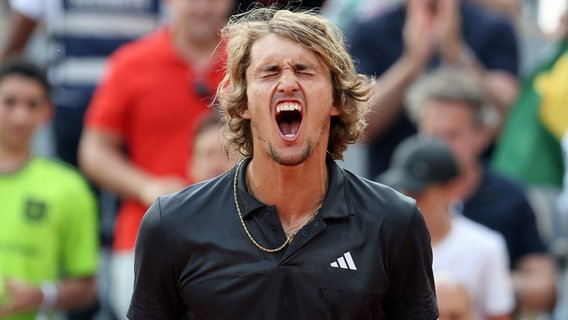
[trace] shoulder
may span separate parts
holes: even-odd
[[[131,66],[136,65],[142,62],[147,63],[153,61],[157,57],[154,55],[161,53],[168,42],[168,33],[167,28],[163,27],[145,36],[122,45],[110,56],[110,60],[114,67],[123,66]]]
[[[526,199],[526,193],[524,187],[520,183],[501,174],[495,171],[489,167],[485,167],[484,175],[482,183],[484,188],[493,193],[504,194],[506,193],[506,199]]]
[[[400,5],[383,11],[380,11],[366,18],[359,20],[357,24],[362,27],[381,26],[389,26],[399,24],[404,21],[404,6]]]
[[[22,170],[22,174],[18,176],[26,186],[35,192],[54,199],[67,199],[63,202],[71,206],[80,203],[87,205],[94,201],[94,194],[86,179],[77,168],[70,165],[59,160],[40,156],[34,156]]]
[[[40,177],[52,183],[58,182],[53,185],[61,185],[66,184],[75,186],[78,185],[82,185],[86,183],[86,181],[84,177],[78,169],[66,163],[59,160],[40,156],[34,156],[29,164],[35,175]]]
[[[459,216],[454,219],[454,225],[459,232],[465,236],[476,239],[476,243],[481,243],[489,246],[505,244],[503,236],[498,232],[472,220],[466,217]]]
[[[366,219],[391,223],[395,225],[401,224],[406,225],[420,215],[415,200],[398,192],[392,188],[374,181],[355,175],[348,171],[343,171],[347,185],[349,197],[356,213],[363,215]]]
[[[232,199],[232,188],[231,171],[212,179],[192,185],[178,192],[158,197],[152,206],[145,213],[142,220],[139,235],[143,235],[144,239],[151,242],[156,238],[167,239],[186,239],[203,236],[206,230],[217,230],[226,220],[227,214],[233,211],[234,203]]]
[[[488,30],[505,30],[513,32],[514,28],[510,21],[505,17],[493,11],[466,3],[462,5],[462,14],[464,21],[467,25],[474,25],[478,31],[483,29]]]
[[[381,38],[376,37],[386,37],[388,36],[393,37],[397,36],[397,32],[392,32],[398,29],[402,29],[404,22],[404,8],[401,6],[387,11],[376,14],[368,18],[356,21],[348,35],[348,39],[359,39],[366,38],[371,39],[375,42],[380,42]],[[380,44],[384,46],[384,43]]]
[[[464,245],[463,250],[470,251],[470,255],[477,255],[485,257],[487,259],[498,259],[507,260],[507,246],[504,237],[499,233],[487,227],[460,215],[454,219],[454,226],[455,230],[454,234],[459,235]]]
[[[158,198],[159,209],[162,220],[177,223],[182,220],[196,218],[200,215],[212,216],[207,213],[217,206],[227,205],[227,201],[231,201],[232,207],[232,187],[231,170],[219,176],[209,180],[191,185],[178,192],[163,196]]]

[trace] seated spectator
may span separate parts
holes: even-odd
[[[60,162],[33,155],[31,146],[34,134],[39,127],[47,122],[53,113],[53,107],[48,98],[49,85],[42,71],[28,61],[12,60],[0,66],[0,277],[5,280],[0,292],[5,291],[7,296],[0,301],[0,320],[15,320],[51,319],[50,315],[63,310],[69,311],[83,308],[93,303],[96,297],[95,280],[98,264],[98,234],[95,197],[85,180],[75,169]]]
[[[500,234],[484,226],[474,222],[452,211],[451,203],[456,193],[458,170],[458,165],[451,151],[441,141],[426,137],[412,136],[403,141],[395,150],[390,167],[386,172],[379,176],[378,180],[414,198],[424,217],[430,234],[433,254],[433,272],[450,274],[464,284],[472,298],[472,303],[475,314],[481,319],[510,319],[515,306],[513,290],[509,274],[508,259],[505,241]]]
[[[481,155],[488,141],[487,128],[490,122],[491,107],[480,84],[475,76],[463,69],[442,68],[423,76],[409,90],[406,103],[410,115],[416,124],[421,135],[438,137],[450,147],[460,166],[460,182],[458,198],[464,202],[461,210],[463,215],[502,234],[506,240],[510,263],[514,275],[516,294],[519,310],[528,311],[550,312],[554,307],[556,300],[556,275],[555,264],[542,240],[537,228],[536,217],[521,185],[496,173],[481,160]]]

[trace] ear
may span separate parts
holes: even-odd
[[[330,116],[339,116],[341,113],[341,109],[334,105],[336,104],[334,103],[331,108],[330,111]]]
[[[449,199],[464,199],[465,196],[467,192],[467,183],[464,178],[463,176],[459,175],[453,179],[446,184],[448,196]]]
[[[54,116],[55,112],[56,112],[55,107],[51,102],[47,102],[43,113],[43,122],[47,122],[51,120]]]
[[[248,106],[248,105],[247,103],[243,109],[242,114],[242,118],[245,119],[250,120],[251,118],[250,112]]]
[[[479,126],[478,131],[475,135],[475,140],[476,138],[475,145],[476,149],[477,147],[478,154],[480,154],[489,146],[491,142],[493,137],[497,134],[495,130],[495,129],[490,128],[485,126]]]

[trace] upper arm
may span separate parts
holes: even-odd
[[[400,248],[396,252],[396,257],[389,257],[395,261],[393,268],[394,272],[391,285],[391,294],[386,312],[388,319],[436,319],[438,315],[437,303],[435,295],[433,272],[432,271],[432,253],[430,243],[430,237],[424,220],[421,214],[416,207],[414,212],[404,231],[400,240]]]
[[[9,26],[6,41],[0,53],[0,60],[6,59],[6,58],[20,54],[26,46],[34,31],[37,24],[37,21],[19,12],[14,11],[11,16],[11,26]]]
[[[142,221],[137,238],[135,250],[135,277],[134,290],[128,315],[132,319],[178,319],[182,313],[184,309],[178,294],[176,273],[173,267],[170,243],[162,222],[161,202],[159,198],[147,211]]]
[[[79,148],[79,164],[82,170],[84,170],[86,174],[91,175],[92,171],[96,164],[107,157],[117,155],[121,153],[122,139],[121,135],[115,132],[99,128],[90,128],[86,127],[82,132]]]
[[[14,11],[19,13],[29,18],[29,19],[37,21],[45,17],[46,7],[46,2],[51,0],[10,0],[10,6]]]

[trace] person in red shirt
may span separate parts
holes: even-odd
[[[79,165],[96,184],[117,194],[122,201],[115,224],[113,251],[111,262],[111,300],[114,304],[113,309],[119,318],[124,318],[130,301],[133,282],[133,251],[140,222],[146,210],[158,196],[180,190],[193,180],[187,176],[188,145],[193,137],[190,133],[196,121],[208,112],[212,112],[211,100],[223,75],[224,58],[220,46],[219,31],[226,23],[235,5],[235,0],[198,0],[189,2],[185,0],[170,0],[171,18],[170,24],[155,32],[121,47],[110,57],[108,70],[100,85],[95,92],[85,118],[85,127],[79,147]]]

